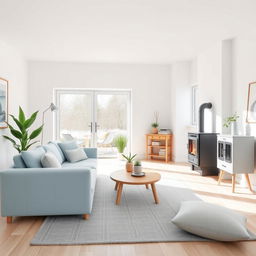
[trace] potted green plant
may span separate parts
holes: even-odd
[[[122,158],[120,157],[123,153],[125,148],[126,148],[127,144],[127,137],[123,135],[119,135],[115,137],[113,142],[114,146],[117,148],[119,155],[120,160]]]
[[[156,121],[151,124],[152,128],[152,132],[153,134],[157,134],[158,132],[159,122],[158,124],[159,113],[157,112],[154,113],[155,120]]]
[[[38,112],[39,111],[37,111],[30,116],[30,118],[26,119],[24,112],[20,106],[19,109],[19,115],[17,118],[13,115],[10,115],[17,127],[18,128],[15,128],[11,125],[8,122],[8,128],[9,126],[10,134],[14,137],[12,138],[8,136],[4,135],[3,136],[4,138],[8,140],[12,143],[14,148],[20,153],[22,151],[27,151],[31,146],[39,141],[31,141],[35,139],[35,138],[39,136],[42,131],[43,127],[43,125],[42,125],[35,130],[30,133],[29,134],[29,129],[32,125],[36,119]]]
[[[227,128],[229,128],[231,125],[231,135],[236,135],[237,133],[237,123],[236,123],[239,117],[236,113],[235,114],[224,119],[224,123],[223,126]]]
[[[123,157],[127,160],[126,167],[126,171],[129,172],[133,172],[133,160],[136,156],[136,154],[133,155],[132,156],[130,152],[129,155],[126,155],[122,154]]]
[[[137,174],[141,173],[142,169],[142,167],[141,162],[137,160],[136,162],[135,160],[134,167],[134,173],[138,173]]]

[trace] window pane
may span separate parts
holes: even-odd
[[[92,98],[90,94],[60,94],[59,111],[60,125],[59,138],[66,140],[72,139],[73,138],[78,140],[79,144],[86,146],[91,146],[91,131],[89,126],[92,120],[91,111],[92,102]]]

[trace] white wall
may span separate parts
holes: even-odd
[[[145,133],[150,132],[150,126],[153,121],[154,111],[159,111],[160,115],[159,120],[161,127],[169,127],[171,112],[170,108],[171,104],[170,71],[170,66],[166,65],[132,64],[97,64],[54,62],[29,62],[28,68],[29,90],[29,111],[42,110],[48,106],[53,99],[53,88],[94,88],[127,89],[132,89],[132,149],[134,153],[138,153],[141,156],[145,154]],[[53,120],[51,113],[48,113],[47,120],[45,127],[45,141],[51,140],[53,136],[52,130]]]
[[[221,97],[221,84],[222,86],[221,79],[221,43],[214,45],[204,51],[197,57],[198,63],[198,71],[199,103],[200,106],[203,103],[210,102],[213,104],[212,111],[212,122],[209,120],[205,122],[206,127],[205,128],[205,132],[221,132],[221,108],[222,104]],[[208,124],[211,123],[211,125]]]
[[[246,126],[249,133],[248,135],[256,136],[256,125],[252,124],[246,125],[246,115],[247,107],[248,87],[248,83],[256,81],[256,67],[255,63],[256,57],[256,39],[236,38],[233,42],[233,59],[232,63],[233,67],[232,77],[233,81],[233,100],[232,111],[237,113],[240,117],[238,122],[239,124],[239,133],[245,135],[246,133]],[[256,186],[256,173],[249,176],[255,188]],[[256,171],[256,149],[255,151],[255,173]]]
[[[27,88],[26,79],[27,75],[26,70],[26,64],[23,58],[19,54],[16,50],[8,46],[4,43],[0,41],[0,76],[8,80],[9,82],[9,113],[16,114],[18,110],[19,105],[22,106],[27,111]],[[12,163],[12,156],[18,151],[15,151],[10,143],[2,138],[2,135],[8,133],[7,129],[0,130],[0,170],[9,167]]]
[[[172,109],[171,116],[171,127],[173,131],[174,138],[173,139],[174,147],[173,156],[173,160],[177,162],[187,162],[187,137],[188,131],[187,127],[191,124],[191,85],[194,84],[196,79],[193,70],[194,64],[190,61],[185,61],[183,62],[179,62],[172,64],[171,69],[171,89],[172,87],[171,96],[171,100],[172,104],[171,109]]]

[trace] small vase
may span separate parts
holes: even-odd
[[[152,134],[158,134],[158,128],[152,128]]]
[[[133,163],[128,163],[127,161],[126,166],[126,171],[129,172],[133,172],[133,166],[134,168]]]
[[[237,130],[237,123],[236,122],[232,122],[231,125],[231,134],[232,136],[237,135],[238,131]]]

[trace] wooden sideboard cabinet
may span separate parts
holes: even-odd
[[[172,143],[173,135],[171,134],[146,134],[146,159],[151,160],[161,160],[167,162],[172,161]]]

